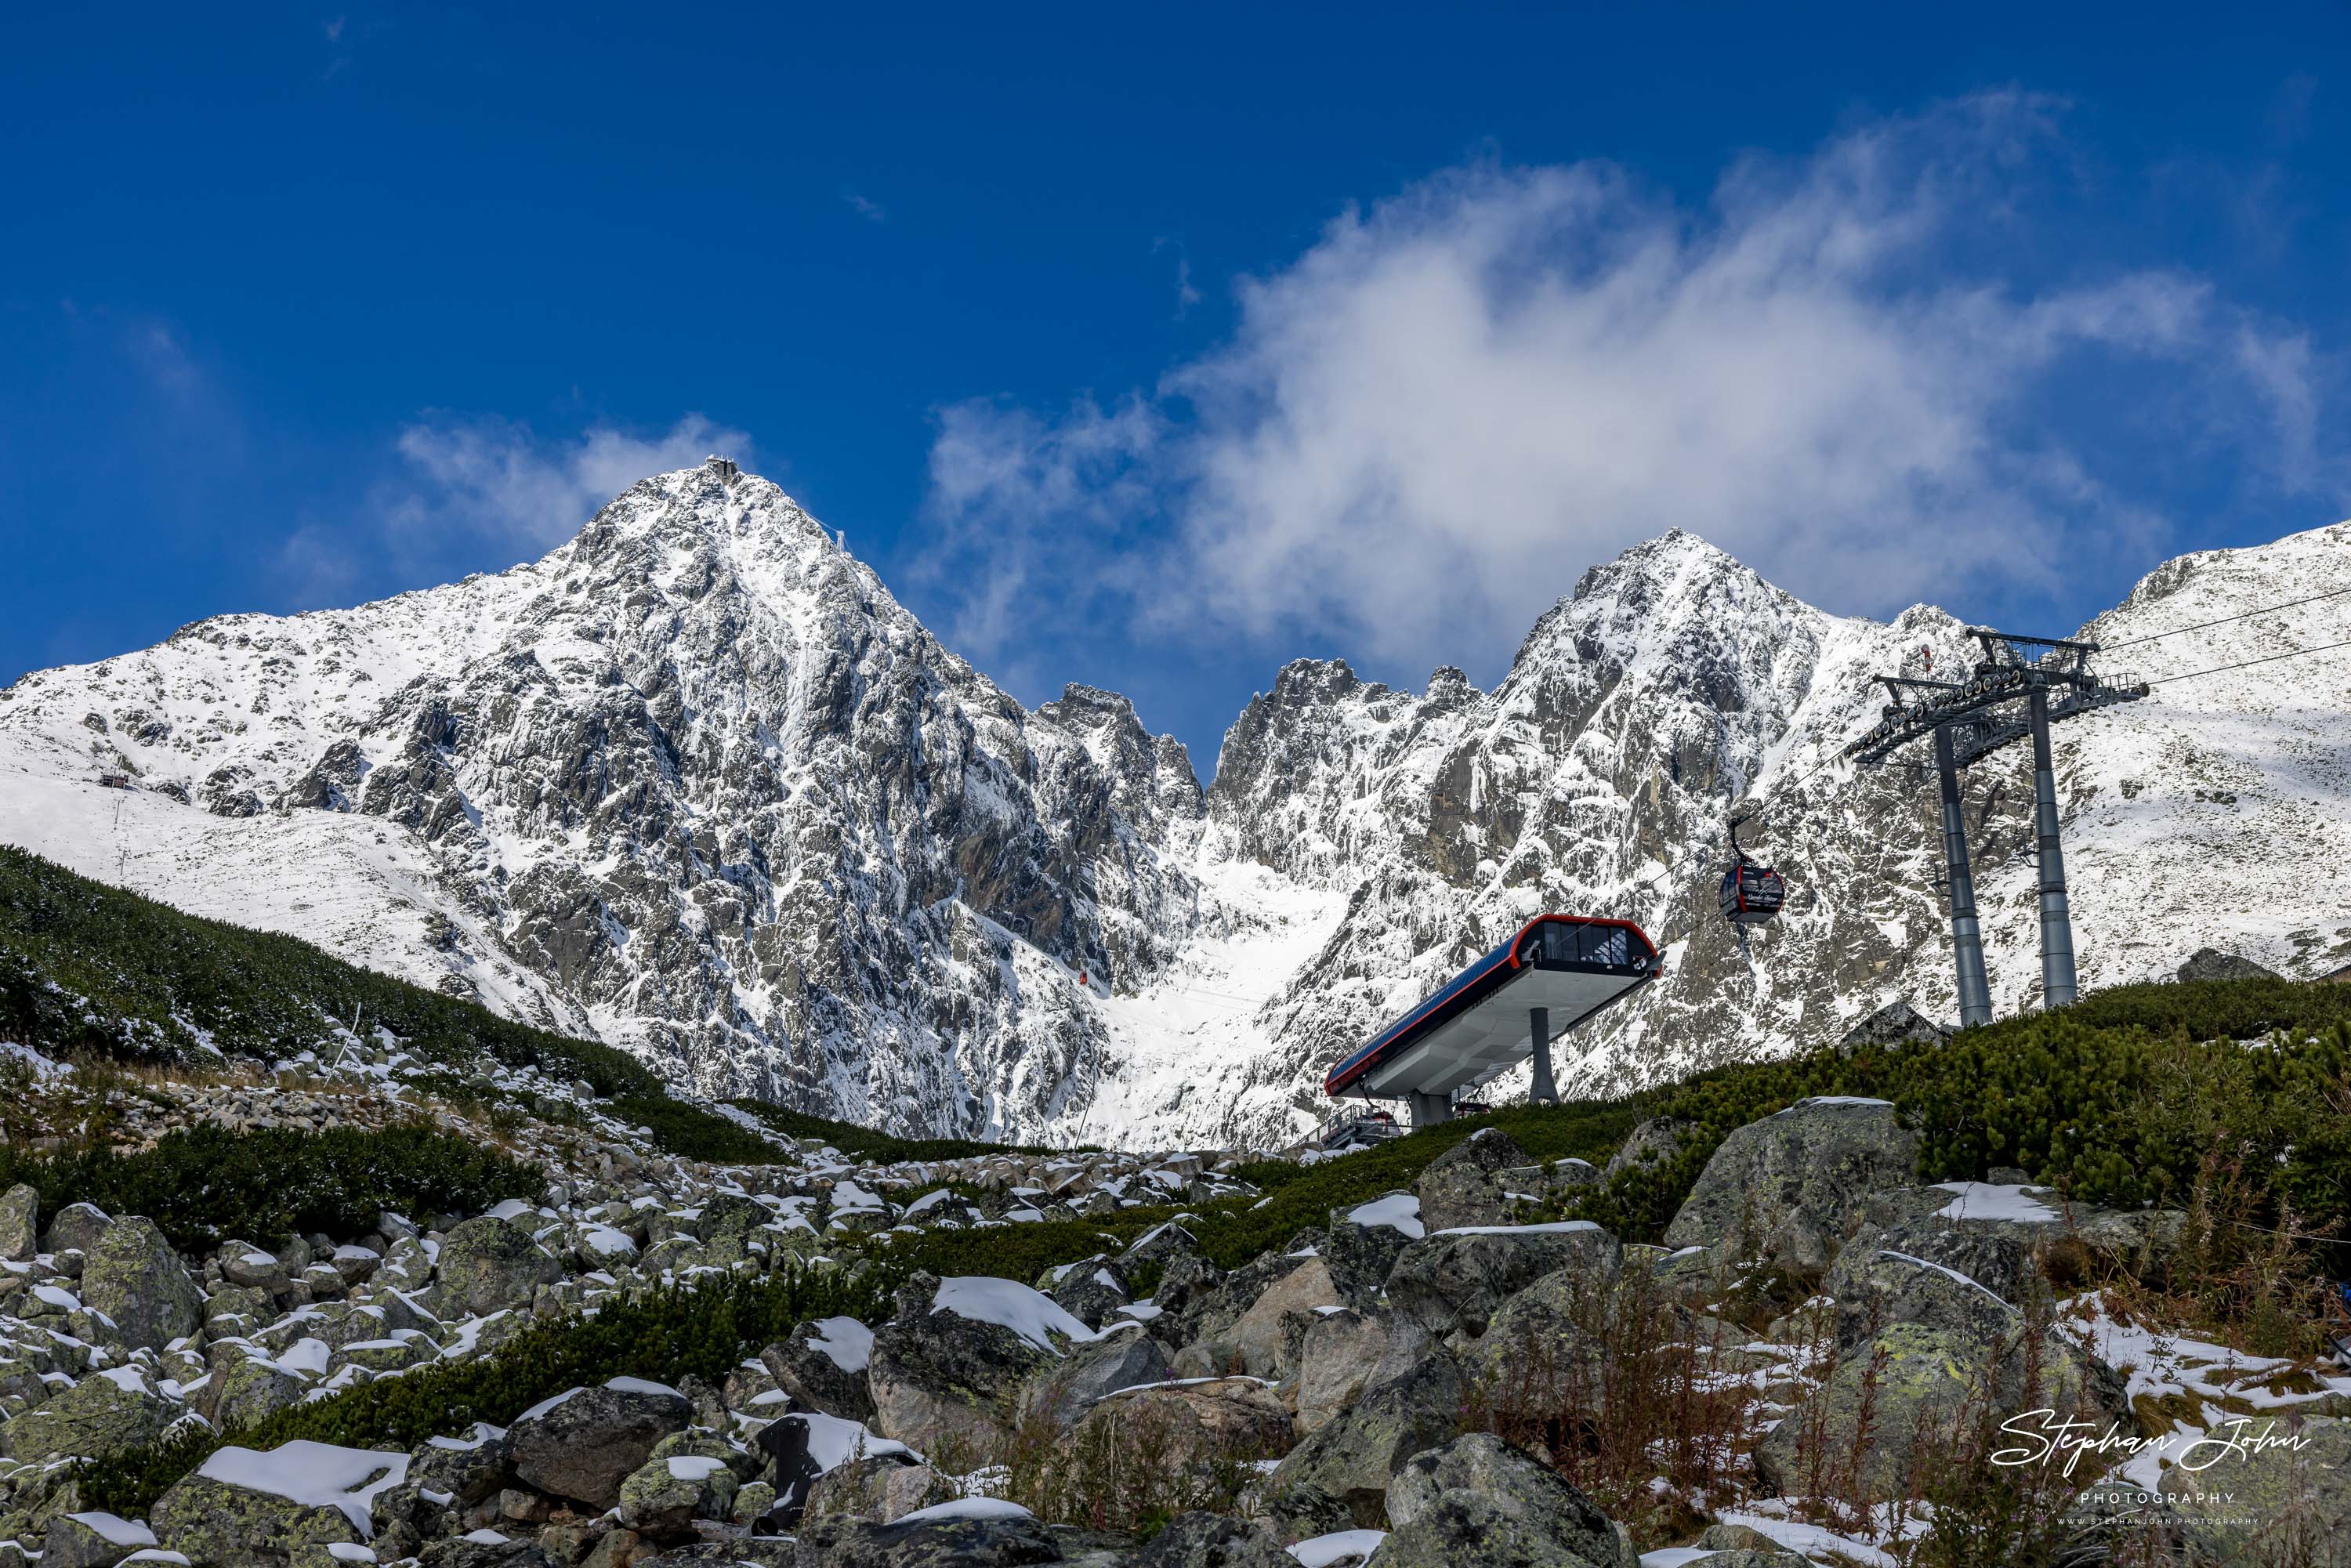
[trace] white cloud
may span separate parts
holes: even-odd
[[[1165,439],[1163,418],[1138,398],[1107,413],[1089,399],[1081,399],[1061,421],[1049,423],[1024,412],[977,402],[946,409],[929,462],[933,515],[950,522],[938,547],[915,557],[915,576],[946,589],[955,609],[944,631],[951,646],[997,652],[1018,640],[1042,602],[1081,613],[1083,601],[1101,595],[1123,596],[1140,585],[1119,562],[1134,559],[1132,539],[1117,549],[1123,521],[1146,516],[1154,499],[1142,465]]]
[[[1058,422],[986,404],[946,410],[933,461],[933,508],[979,645],[1053,616],[1074,625],[1111,592],[1166,629],[1206,620],[1273,645],[1311,632],[1376,656],[1436,661],[1499,657],[1587,564],[1677,525],[1704,535],[1796,591],[1839,609],[1887,612],[1917,598],[2044,583],[2066,554],[2097,543],[2158,541],[2168,523],[2116,452],[2118,425],[2193,420],[2195,440],[2229,448],[2274,482],[2297,483],[2315,467],[2320,395],[2306,343],[2231,306],[2196,277],[2151,269],[2034,287],[1991,262],[2032,239],[2024,200],[2057,160],[2050,105],[2000,94],[1858,130],[1796,163],[1753,158],[1732,165],[1702,212],[1675,205],[1610,165],[1457,168],[1333,222],[1285,269],[1240,283],[1235,335],[1111,415],[1088,400]],[[2081,378],[2129,397],[2081,397]]]
[[[843,199],[858,215],[874,223],[886,222],[886,211],[882,205],[855,192],[843,192]]]
[[[435,548],[453,538],[486,541],[520,549],[543,550],[573,536],[600,507],[622,490],[652,475],[693,465],[715,451],[751,462],[749,437],[691,413],[663,434],[644,438],[610,426],[594,426],[574,438],[543,441],[524,425],[495,419],[425,421],[403,429],[396,448],[408,465],[411,482],[386,491],[379,505],[396,547]]]

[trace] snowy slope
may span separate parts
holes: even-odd
[[[911,1128],[1035,1132],[1066,1114],[1069,1087],[1095,1074],[1111,1040],[1064,968],[1134,984],[1165,966],[1197,918],[1193,874],[1161,848],[1196,831],[1200,791],[1181,746],[1144,734],[1123,698],[1081,689],[1032,715],[937,643],[872,576],[775,486],[716,461],[635,486],[542,561],[356,609],[286,618],[225,616],[115,661],[27,675],[0,702],[0,767],[68,786],[13,789],[0,807],[0,833],[195,911],[300,929],[350,957],[477,993],[495,1007],[542,1013],[636,1049],[674,1078],[707,1092],[753,1092]],[[148,847],[134,879],[115,839],[110,797],[81,787],[110,769],[137,783],[131,837]]]
[[[1954,1013],[1930,782],[1909,765],[1861,773],[1829,758],[1877,716],[1876,672],[1949,673],[1976,656],[1959,622],[1923,605],[1884,625],[1808,607],[1692,535],[1676,532],[1594,568],[1533,629],[1493,692],[1441,669],[1420,694],[1365,684],[1340,661],[1293,663],[1236,719],[1205,796],[1180,744],[1145,732],[1124,697],[1080,685],[1032,713],[940,645],[836,540],[772,486],[716,461],[635,486],[542,561],[348,611],[206,621],[149,651],[28,676],[0,696],[0,837],[201,913],[308,936],[342,956],[636,1049],[677,1081],[899,1127],[1063,1139],[1283,1138],[1318,1113],[1322,1070],[1526,917],[1549,908],[1634,916],[1666,947],[1667,976],[1572,1041],[1568,1081],[1605,1089],[1833,1038],[1886,999]],[[2058,756],[2084,984],[2158,976],[2206,944],[2311,974],[2351,958],[2351,876],[2326,850],[2351,830],[2351,650],[2160,686],[2151,701],[2061,727]],[[2351,583],[2351,524],[2163,566],[2088,632],[2114,643]],[[2038,983],[2026,753],[2012,747],[1972,769],[1967,793],[1994,993],[2002,1010],[2032,1004]],[[2158,677],[2351,636],[2350,597],[2124,650],[2103,664]],[[1771,805],[1760,846],[1799,890],[1748,961],[1712,911],[1726,806],[1736,798]],[[102,770],[132,775],[131,791],[97,789]]]
[[[1502,685],[1483,695],[1444,670],[1420,697],[1365,685],[1338,664],[1293,664],[1231,730],[1210,795],[1207,846],[1349,897],[1323,954],[1254,1019],[1264,1039],[1249,1083],[1309,1087],[1299,1064],[1327,1065],[1537,911],[1561,909],[1637,918],[1667,953],[1666,977],[1576,1037],[1562,1085],[1618,1090],[1710,1064],[1834,1040],[1865,1013],[1897,997],[1947,1019],[1956,1016],[1933,787],[1924,747],[1871,771],[1833,758],[1878,716],[1875,673],[1949,674],[1979,655],[1957,622],[1917,606],[1889,625],[1831,617],[1792,600],[1698,538],[1675,533],[1595,570],[1535,627]],[[2290,974],[2321,974],[2351,957],[2351,873],[2328,849],[2351,834],[2351,649],[2155,686],[2147,701],[2060,726],[2056,757],[2082,984],[2091,987],[2166,976],[2199,946],[2237,950]],[[2250,550],[2210,552],[2169,562],[2084,634],[2116,644],[2351,583],[2351,524]],[[2038,1004],[2039,968],[2029,748],[2014,746],[1970,770],[1964,789],[1994,996],[2001,1012]],[[2351,595],[2289,612],[2119,649],[2099,667],[2153,679],[2351,637]],[[1791,908],[1744,956],[1713,908],[1726,808],[1735,799],[1770,807],[1757,847],[1791,876]]]

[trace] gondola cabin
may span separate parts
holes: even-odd
[[[1785,882],[1778,871],[1741,858],[1724,873],[1719,891],[1719,909],[1723,917],[1740,925],[1761,924],[1779,914],[1785,901]]]

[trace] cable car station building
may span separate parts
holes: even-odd
[[[1641,927],[1628,921],[1551,914],[1538,916],[1334,1067],[1326,1077],[1325,1092],[1334,1100],[1347,1094],[1405,1102],[1416,1127],[1452,1119],[1457,1100],[1522,1061],[1533,1058],[1532,1099],[1557,1100],[1550,1045],[1658,975],[1662,959]]]

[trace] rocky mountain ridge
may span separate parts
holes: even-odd
[[[1204,792],[1180,744],[1149,735],[1123,697],[1081,686],[1030,712],[946,649],[780,490],[719,460],[637,485],[541,562],[350,611],[207,621],[141,654],[25,677],[0,703],[0,836],[196,911],[310,936],[344,956],[479,997],[505,1012],[624,1044],[698,1092],[747,1092],[902,1131],[1280,1144],[1315,1118],[1322,1068],[1531,914],[1556,908],[1637,918],[1667,955],[1666,977],[1573,1040],[1564,1083],[1609,1090],[1830,1039],[1889,1000],[1953,1014],[1931,787],[1909,766],[1857,773],[1833,754],[1877,716],[1875,674],[1957,669],[1976,655],[1959,621],[1925,605],[1882,624],[1814,610],[1688,533],[1672,533],[1593,568],[1536,625],[1491,693],[1445,668],[1417,695],[1366,683],[1342,661],[1293,662],[1237,718]],[[2351,829],[2351,654],[2335,652],[2157,685],[2150,700],[2062,727],[2057,759],[2084,984],[2166,976],[2189,951],[2213,945],[2301,975],[2351,958],[2351,872],[2307,852]],[[2351,582],[2351,524],[2166,563],[2089,631],[2117,645]],[[2025,760],[2010,751],[1971,769],[1967,799],[1995,998],[2002,1012],[2032,1005],[2038,980]],[[2137,645],[2104,661],[2158,679],[2351,637],[2351,597]],[[1768,805],[1757,848],[1791,874],[1792,908],[1746,955],[1711,911],[1729,805]]]

